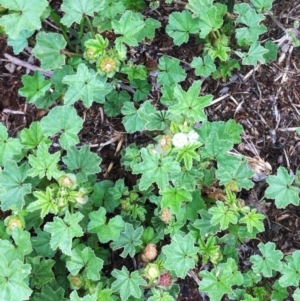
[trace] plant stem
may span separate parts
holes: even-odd
[[[53,22],[59,27],[67,43],[70,48],[70,49],[75,50],[74,46],[72,45],[71,40],[70,40],[66,31],[66,27],[60,22],[60,17],[51,9],[50,17]]]
[[[93,26],[91,21],[89,17],[87,16],[85,16],[86,20],[87,20],[88,24],[89,27],[93,38],[95,37],[95,34]]]
[[[82,54],[81,53],[71,52],[66,50],[62,50],[62,52],[66,55],[70,57],[77,56],[81,56]]]

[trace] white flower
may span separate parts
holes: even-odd
[[[191,130],[187,135],[187,136],[189,143],[193,143],[198,141],[199,136],[198,133],[193,130]]]
[[[188,144],[188,139],[187,134],[183,133],[177,133],[173,136],[172,141],[172,145],[173,143],[174,147],[181,148]]]

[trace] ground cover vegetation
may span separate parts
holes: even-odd
[[[284,253],[271,241],[259,241],[257,250],[242,260],[240,255],[248,242],[258,240],[258,235],[265,231],[266,216],[261,210],[246,204],[242,196],[260,182],[265,184],[264,197],[280,209],[299,205],[300,173],[282,166],[273,171],[270,164],[258,157],[250,158],[234,152],[234,146],[242,142],[243,126],[233,119],[222,121],[208,121],[206,109],[217,101],[212,94],[203,92],[203,86],[210,81],[227,82],[245,65],[254,70],[257,66],[277,60],[281,42],[260,38],[268,29],[263,23],[267,17],[272,18],[272,0],[233,1],[191,0],[185,2],[167,0],[163,4],[158,1],[66,0],[57,3],[45,0],[0,0],[1,8],[0,22],[2,33],[16,56],[30,48],[33,57],[41,66],[22,76],[22,85],[17,92],[31,105],[43,112],[43,116],[12,134],[4,123],[0,123],[0,201],[2,218],[0,226],[0,299],[8,301],[68,300],[72,301],[129,300],[169,301],[178,300],[180,291],[179,281],[190,276],[197,285],[198,296],[206,300],[300,300],[300,250]],[[161,27],[177,49],[193,40],[197,50],[189,63],[161,51],[154,59],[145,52]],[[121,127],[117,130],[110,128],[108,140],[102,143],[85,141],[84,134],[89,110],[96,112],[98,121],[119,119]],[[299,23],[295,21],[284,37],[289,50],[299,46],[298,30]],[[107,147],[120,162],[112,162],[104,171],[101,166],[105,158],[103,150]],[[169,15],[161,21],[156,17],[161,4],[171,9]],[[113,179],[108,178],[116,163],[120,171]]]

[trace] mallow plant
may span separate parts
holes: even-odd
[[[0,299],[8,301],[68,300],[72,301],[129,300],[169,301],[176,300],[179,292],[178,280],[193,275],[199,286],[199,292],[207,294],[212,301],[219,301],[224,296],[231,300],[284,300],[290,292],[295,300],[299,300],[300,262],[300,250],[286,256],[272,242],[258,243],[258,253],[250,255],[246,265],[240,255],[241,246],[264,231],[264,215],[243,203],[239,191],[253,188],[254,173],[245,157],[232,155],[229,151],[241,140],[242,127],[233,120],[213,122],[206,121],[205,108],[211,104],[213,95],[201,93],[201,86],[207,76],[224,79],[241,65],[263,63],[273,58],[277,48],[272,44],[260,45],[259,36],[267,30],[260,22],[264,19],[263,13],[271,8],[272,1],[259,0],[231,5],[233,1],[189,0],[182,10],[170,13],[165,31],[179,47],[188,41],[191,36],[204,45],[202,53],[191,59],[190,66],[195,69],[196,80],[187,88],[183,83],[188,76],[178,58],[163,55],[159,58],[157,70],[153,73],[143,64],[138,65],[128,54],[138,46],[150,43],[161,23],[143,13],[148,4],[144,1],[82,0],[63,0],[59,8],[44,0],[0,0],[1,12],[0,25],[15,54],[28,50],[40,63],[41,69],[23,76],[19,94],[29,103],[47,111],[47,115],[32,123],[12,137],[4,124],[0,124],[0,202],[3,219],[0,224]],[[106,118],[118,116],[124,127],[124,135],[146,135],[148,143],[122,144],[120,164],[125,176],[114,181],[102,177],[102,158],[79,138],[85,120],[77,110],[79,102],[82,108],[101,108]],[[264,196],[274,200],[278,208],[299,204],[299,175],[291,175],[282,167],[266,180],[268,187]],[[150,76],[154,77],[162,96],[155,102],[151,97]],[[125,175],[129,175],[135,181],[128,181]]]

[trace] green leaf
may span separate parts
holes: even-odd
[[[248,189],[252,188],[254,184],[252,180],[253,172],[248,165],[248,160],[235,156],[228,155],[224,155],[219,157],[218,162],[218,168],[216,172],[216,176],[220,181],[220,185],[228,186],[234,190],[238,191],[243,188]]]
[[[58,178],[62,172],[58,170],[58,163],[60,159],[60,153],[58,152],[51,154],[48,152],[48,148],[45,142],[41,142],[37,149],[36,156],[30,154],[28,157],[28,161],[32,168],[28,171],[28,175],[32,177],[38,176],[41,180],[45,175],[49,181],[52,178]]]
[[[216,67],[210,55],[205,55],[203,61],[201,57],[194,57],[191,63],[191,67],[194,68],[195,68],[195,74],[198,76],[209,77],[216,69]]]
[[[91,233],[96,233],[100,242],[102,243],[106,243],[110,241],[110,240],[114,241],[118,240],[121,231],[124,227],[124,221],[123,221],[121,216],[117,215],[110,219],[106,218],[106,211],[103,207],[99,207],[98,211],[91,212],[89,215],[90,221],[88,225],[88,231]]]
[[[138,227],[135,231],[132,224],[126,223],[125,222],[125,226],[124,231],[122,231],[118,240],[111,243],[110,245],[113,249],[114,250],[122,248],[124,248],[123,252],[120,255],[124,258],[128,255],[133,258],[136,252],[136,251],[135,247],[141,245],[142,243],[141,239],[140,239],[143,233],[143,227]]]
[[[212,6],[213,4],[213,0],[189,0],[187,6],[186,4],[186,8],[191,10],[193,13],[195,17],[200,17],[203,11],[203,8]]]
[[[150,113],[147,118],[146,127],[147,129],[151,131],[158,130],[164,130],[170,123],[170,114],[169,112],[164,110],[161,110],[154,113]]]
[[[127,133],[133,133],[137,131],[141,131],[145,129],[145,123],[147,122],[138,115],[138,110],[135,108],[134,103],[130,102],[126,102],[123,106],[121,110],[122,114],[127,116],[122,117],[122,123],[123,123]]]
[[[19,89],[19,94],[22,96],[26,97],[26,98],[29,103],[33,103],[37,101],[37,99],[45,95],[46,91],[48,91],[51,85],[50,81],[44,79],[44,77],[40,71],[35,71],[34,76],[24,75],[22,77],[23,88]]]
[[[256,209],[252,209],[251,211],[247,213],[244,217],[239,220],[240,223],[246,223],[248,232],[252,233],[253,232],[253,228],[255,228],[260,232],[264,231],[264,226],[263,221],[265,217],[264,215],[256,212]]]
[[[199,30],[199,20],[193,18],[191,13],[186,10],[181,11],[183,12],[174,12],[169,15],[169,23],[166,27],[166,31],[169,36],[173,38],[175,46],[176,45],[181,45],[184,43],[188,42],[189,36],[189,34],[196,34]]]
[[[256,66],[258,61],[262,63],[265,63],[265,60],[264,55],[269,52],[268,51],[267,49],[260,45],[258,41],[255,41],[250,47],[250,48],[246,54],[238,51],[236,51],[236,54],[240,56],[243,60],[242,61],[243,65],[251,65]]]
[[[231,47],[227,47],[228,41],[226,40],[223,42],[221,39],[220,41],[214,44],[215,45],[210,45],[208,44],[206,48],[205,46],[205,54],[209,55],[214,61],[217,57],[218,58],[222,61],[220,62],[225,62],[225,66],[228,63],[229,59],[229,52],[231,51]]]
[[[233,142],[227,139],[223,139],[219,138],[218,132],[212,131],[205,141],[205,146],[201,150],[201,156],[204,158],[213,159],[217,159],[217,160],[223,155],[227,153],[227,151],[231,150],[233,146]]]
[[[134,166],[133,170],[133,174],[137,174],[142,173],[142,176],[139,185],[140,190],[147,190],[151,184],[156,182],[159,188],[159,189],[163,190],[167,188],[169,181],[170,173],[178,172],[180,171],[180,167],[178,163],[173,161],[173,158],[169,157],[161,158],[159,154],[155,153],[152,153],[150,149],[146,148],[141,148],[141,154],[143,161],[135,166]]]
[[[112,20],[112,27],[114,30],[116,34],[121,35],[121,37],[118,37],[116,41],[119,40],[124,43],[128,44],[130,46],[137,46],[138,42],[134,35],[142,29],[145,25],[144,21],[140,20],[139,15],[139,14],[128,10],[124,13],[123,13],[119,21],[115,20]]]
[[[23,262],[17,259],[11,262],[8,262],[4,255],[0,252],[0,300],[11,301],[19,301],[28,300],[32,292],[32,291],[28,286],[28,278],[31,271],[31,268],[29,264],[23,264]]]
[[[157,289],[151,289],[152,294],[153,294],[152,296],[148,298],[148,301],[175,301],[175,299],[168,293],[170,292],[165,292],[161,290]]]
[[[147,70],[145,66],[143,65],[133,65],[133,63],[128,63],[128,65],[125,65],[121,70],[121,72],[127,74],[130,82],[134,80],[135,79],[146,80],[147,76]]]
[[[268,63],[268,62],[277,60],[277,56],[279,48],[279,46],[275,43],[271,41],[267,41],[264,46],[270,52],[265,53],[264,56],[265,62]]]
[[[163,56],[159,59],[159,63],[158,67],[160,71],[157,78],[158,83],[162,85],[172,85],[185,80],[186,76],[186,74],[184,70],[180,65],[180,61],[178,59],[174,58],[169,58],[165,56]]]
[[[39,289],[44,285],[50,281],[55,278],[52,268],[54,266],[55,262],[54,260],[47,259],[40,257],[42,256],[38,256],[33,258],[30,257],[26,258],[26,263],[30,264],[32,268],[30,280],[30,285],[31,287],[35,287]]]
[[[78,246],[72,250],[72,254],[69,259],[66,263],[66,266],[70,273],[74,276],[79,274],[88,279],[94,281],[100,280],[100,272],[103,266],[103,259],[97,258],[93,250],[89,246],[83,249]]]
[[[259,12],[265,11],[269,11],[272,7],[272,4],[274,0],[251,0],[251,2],[256,10]]]
[[[79,142],[78,133],[82,128],[83,120],[78,116],[74,107],[64,106],[55,106],[41,121],[41,125],[43,129],[44,136],[51,136],[55,135],[59,133],[60,135],[59,141],[62,148],[67,149],[71,146],[75,145]]]
[[[28,205],[27,209],[30,213],[37,210],[41,210],[40,215],[42,219],[49,213],[55,214],[56,215],[59,211],[59,207],[57,203],[55,201],[55,196],[53,192],[53,188],[52,188],[48,186],[45,193],[43,191],[39,190],[33,192],[33,195],[38,199]]]
[[[239,14],[239,16],[236,20],[237,23],[243,23],[248,27],[236,28],[236,35],[239,45],[250,45],[258,40],[259,35],[267,31],[267,28],[263,25],[258,24],[265,18],[263,14],[257,14],[255,9],[251,8],[248,3],[242,3],[234,5],[234,13]]]
[[[13,0],[15,1],[7,0],[0,0],[0,4],[5,8],[9,9],[9,13],[1,17],[0,21],[0,25],[5,26],[5,31],[11,39],[16,39],[19,35],[22,30],[36,30],[41,28],[41,23],[40,19],[42,14],[48,5],[48,1],[44,0],[33,0],[29,2],[25,0]]]
[[[48,146],[50,146],[51,142],[51,140],[47,139],[43,134],[42,127],[40,122],[32,122],[29,128],[30,129],[24,128],[20,133],[20,138],[22,146],[27,149],[32,149],[38,147],[38,145],[42,142],[43,142]]]
[[[224,294],[228,294],[232,292],[232,285],[241,285],[243,282],[243,277],[241,273],[237,270],[237,266],[235,262],[232,258],[229,258],[226,263],[219,264],[217,268],[210,271],[203,271],[199,273],[202,279],[199,286],[199,290],[203,292],[207,292],[209,297],[211,301],[220,301]]]
[[[41,256],[51,258],[54,256],[55,253],[56,252],[51,249],[50,244],[51,235],[47,232],[41,231],[42,230],[38,228],[36,229],[35,230],[36,236],[32,236],[31,238],[32,246],[35,252]]]
[[[102,9],[103,7],[103,1],[99,0],[95,0],[91,1],[87,0],[64,0],[61,6],[61,9],[65,14],[61,20],[62,24],[67,25],[65,26],[70,27],[74,22],[78,24],[81,22],[83,17],[86,16],[94,17],[94,13],[96,13]]]
[[[20,142],[18,138],[8,138],[8,135],[6,127],[1,123],[0,124],[0,166],[4,166],[3,165],[7,160],[14,159],[20,156],[22,150]]]
[[[114,0],[105,0],[103,4],[103,8],[101,12],[101,16],[111,19],[112,19],[119,14],[122,14],[125,10],[125,8],[122,2],[117,2]]]
[[[217,31],[223,24],[223,17],[225,14],[227,10],[226,6],[219,3],[217,3],[217,4],[204,7],[199,18],[200,18],[198,27],[199,26],[201,30],[200,34],[200,38],[204,39],[211,31]]]
[[[25,163],[19,166],[13,161],[8,160],[4,164],[4,168],[0,174],[0,187],[4,188],[5,191],[0,193],[1,208],[3,211],[12,210],[21,210],[25,202],[24,199],[25,195],[31,193],[31,185],[27,179],[29,166]]]
[[[128,270],[124,265],[121,270],[114,269],[111,274],[113,274],[111,275],[117,279],[112,283],[112,288],[115,292],[119,292],[121,297],[121,300],[124,301],[128,300],[129,297],[132,296],[140,300],[140,299],[142,295],[142,291],[141,286],[143,286],[147,285],[147,282],[139,275],[139,271],[135,271],[131,273],[130,274]]]
[[[41,67],[45,70],[49,70],[59,68],[60,66],[65,64],[65,55],[61,52],[66,46],[66,42],[64,38],[61,34],[53,33],[39,32],[36,37],[36,44],[31,53],[41,61]]]
[[[196,183],[196,180],[202,177],[203,175],[200,170],[194,167],[193,167],[189,170],[184,170],[177,172],[172,173],[172,182],[173,182],[175,186],[184,188],[189,191],[194,191]]]
[[[293,297],[295,301],[296,301],[300,300],[300,290],[298,287],[294,292]],[[288,294],[285,295],[288,296]]]
[[[178,101],[178,103],[174,105],[169,107],[169,110],[172,114],[181,116],[182,115],[189,119],[190,122],[198,122],[206,120],[206,116],[204,112],[204,108],[210,104],[213,96],[209,94],[204,96],[198,97],[201,89],[201,81],[194,81],[192,85],[187,92],[182,89],[180,85],[176,85],[174,89],[174,96]]]
[[[232,72],[230,72],[234,69],[240,70],[240,66],[237,60],[233,59],[230,60],[225,62],[221,62],[221,63],[218,68],[213,74],[213,77],[214,79],[221,78],[224,83],[227,79],[227,77],[232,75]]]
[[[139,41],[141,41],[146,38],[150,40],[154,39],[155,35],[155,29],[159,28],[161,26],[161,22],[158,21],[158,20],[147,17],[145,21],[145,24],[143,28],[136,34],[135,33],[135,38]],[[144,0],[140,0],[142,1]]]
[[[189,170],[191,169],[193,164],[193,160],[199,161],[200,159],[200,157],[196,150],[200,147],[201,144],[196,142],[193,142],[195,143],[185,145],[184,147],[177,149],[176,148],[177,154],[176,160],[180,162],[183,160],[186,169]]]
[[[124,149],[126,150],[122,150],[121,154],[122,156],[121,160],[121,164],[125,167],[125,170],[132,170],[136,164],[140,163],[141,159],[139,150],[135,144],[130,144]]]
[[[199,242],[199,253],[202,257],[202,261],[205,265],[209,260],[214,264],[215,264],[222,258],[221,255],[222,254],[220,248],[220,246],[216,244],[216,237],[212,236],[209,236],[207,240],[205,242],[200,239]]]
[[[272,242],[269,242],[265,244],[261,243],[258,244],[258,247],[262,255],[263,256],[257,255],[253,255],[250,257],[250,261],[253,265],[252,268],[255,274],[256,273],[261,273],[265,277],[272,277],[273,275],[272,270],[280,271],[282,270],[282,266],[281,259],[283,258],[283,254],[280,250],[275,250],[276,245]]]
[[[269,185],[265,192],[265,197],[275,200],[275,204],[277,208],[285,208],[290,204],[299,205],[300,200],[299,196],[300,188],[291,185],[295,179],[295,175],[289,175],[287,170],[282,166],[277,169],[277,175],[273,175],[268,177],[266,181]]]
[[[238,219],[237,218],[236,214],[227,206],[222,202],[220,201],[216,201],[216,206],[212,207],[207,211],[212,215],[211,222],[212,225],[216,225],[220,224],[220,230],[224,230],[228,228],[229,224],[236,224]]]
[[[44,225],[44,230],[51,233],[50,247],[55,251],[58,247],[65,254],[71,256],[72,254],[71,247],[72,249],[72,241],[74,237],[79,237],[83,236],[83,232],[81,228],[78,223],[83,219],[83,215],[79,212],[71,214],[67,211],[65,215],[64,220],[58,217],[54,217],[54,222],[47,222],[45,226]]]
[[[7,43],[8,45],[13,47],[14,54],[18,55],[21,52],[28,46],[28,38],[33,35],[34,31],[33,30],[29,30],[26,29],[22,30],[21,30],[17,37],[13,39],[9,37],[8,36]],[[1,20],[0,22],[1,24]]]
[[[162,95],[160,99],[160,101],[163,105],[167,106],[174,105],[176,102],[176,100],[174,96],[174,89],[175,85],[174,84],[172,85],[164,85],[161,87],[161,91]]]
[[[106,101],[104,105],[104,110],[107,116],[112,117],[116,117],[114,116],[120,115],[121,108],[125,103],[130,101],[130,96],[128,92],[123,90],[119,92],[115,90],[111,91],[106,97]]]
[[[164,246],[162,249],[163,254],[166,256],[166,260],[163,266],[167,269],[174,271],[177,277],[184,278],[189,270],[194,268],[197,261],[197,256],[196,256],[198,249],[195,245],[194,239],[190,233],[182,237],[179,233],[174,235],[171,240],[171,244]]]
[[[136,89],[136,92],[135,90],[134,95],[133,100],[136,101],[140,101],[146,99],[150,91],[151,87],[151,85],[146,81],[136,80],[134,80],[130,83],[132,88]]]
[[[64,65],[59,68],[54,70],[52,75],[51,77],[51,81],[54,85],[55,87],[55,91],[61,95],[66,94],[64,93],[68,90],[68,86],[62,82],[63,78],[67,75],[74,75],[75,73],[74,69],[69,65]]]
[[[295,250],[291,256],[287,256],[285,259],[287,263],[283,265],[281,271],[282,275],[279,279],[279,284],[283,287],[287,287],[292,286],[299,287],[300,275],[300,250]]]
[[[64,104],[70,105],[81,99],[87,108],[91,107],[93,101],[104,103],[104,96],[110,92],[110,90],[104,80],[104,79],[98,76],[93,69],[89,69],[85,64],[81,63],[77,69],[77,73],[73,75],[68,75],[64,76],[62,82],[70,86],[69,87],[64,99]],[[101,97],[98,95],[101,94]]]
[[[243,130],[243,127],[239,124],[238,124],[233,120],[228,120],[226,123],[222,121],[213,122],[209,122],[207,121],[203,123],[200,129],[196,130],[198,133],[200,137],[200,142],[204,143],[205,144],[211,141],[212,136],[211,138],[210,136],[212,132],[216,132],[220,138],[229,141],[234,144],[241,142],[241,140],[240,136]],[[222,143],[224,142],[223,140]]]
[[[191,193],[182,188],[172,187],[167,187],[166,189],[160,192],[162,196],[161,203],[161,205],[162,209],[166,208],[170,208],[176,215],[179,211],[181,206],[184,202],[188,202],[192,201],[192,197]]]
[[[22,230],[17,227],[15,228],[14,228],[12,232],[12,236],[14,243],[10,242],[9,240],[5,240],[1,239],[0,242],[0,253],[4,255],[7,261],[10,263],[17,259],[22,261],[23,262],[24,261],[24,257],[32,252],[32,248],[30,238],[30,233],[27,231]]]
[[[125,179],[120,179],[116,181],[114,187],[113,187],[109,190],[108,199],[104,201],[104,205],[106,210],[109,212],[113,212],[116,207],[120,204],[122,199],[127,197],[129,194],[128,187],[125,185],[124,180]]]
[[[101,171],[100,164],[102,160],[97,154],[91,152],[88,145],[84,145],[79,149],[73,146],[68,149],[66,156],[62,157],[63,162],[67,165],[68,169],[72,171],[76,176],[79,182],[83,182],[87,181],[88,175],[93,175]]]
[[[94,39],[90,39],[84,42],[84,44],[86,49],[85,56],[86,54],[86,59],[90,61],[90,62],[94,62],[98,57],[105,54],[105,49],[108,47],[109,43],[108,39],[104,38],[99,34],[96,34]],[[92,55],[87,55],[87,52],[90,50],[92,53]]]
[[[70,301],[64,298],[65,291],[60,287],[55,290],[49,285],[47,284],[42,287],[41,292],[35,292],[34,296],[33,297],[33,301]]]
[[[288,295],[287,289],[286,289],[281,286],[280,285],[278,280],[276,280],[272,287],[272,291],[271,298],[272,301],[281,301],[288,297],[289,293]],[[300,294],[298,299],[299,301],[300,299]],[[294,300],[298,300],[295,298],[294,296]]]
[[[199,210],[200,216],[201,214],[201,219],[197,219],[193,224],[194,227],[199,230],[201,236],[206,236],[204,235],[210,234],[215,235],[220,229],[221,228],[217,225],[212,225],[212,223],[210,222],[212,218],[212,215],[206,210]]]

